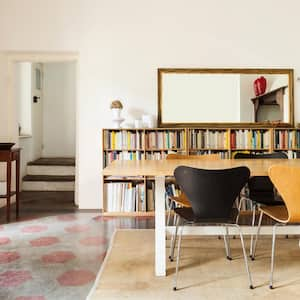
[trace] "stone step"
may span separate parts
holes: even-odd
[[[75,166],[75,158],[54,157],[53,157],[44,157],[28,163],[28,165],[32,166],[33,165],[52,166]]]
[[[27,175],[23,177],[22,188],[23,191],[74,191],[75,183],[75,176],[69,175],[65,176],[61,176],[37,175]]]
[[[37,181],[58,182],[66,182],[75,181],[75,176],[71,175],[54,175],[52,176],[48,175],[27,175],[23,177],[23,181]]]
[[[36,181],[23,181],[22,186],[22,191],[74,191],[75,189],[75,183],[71,181],[69,182],[50,182],[46,181],[42,182]]]
[[[27,174],[30,175],[48,175],[52,176],[57,175],[75,175],[75,166],[51,165],[28,165],[26,171]]]

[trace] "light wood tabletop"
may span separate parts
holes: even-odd
[[[231,168],[239,166],[247,166],[251,172],[251,176],[267,176],[269,167],[275,164],[295,166],[300,167],[300,159],[228,159],[212,160],[178,159],[173,160],[148,160],[134,161],[116,160],[102,170],[102,174],[105,176],[173,176],[174,170],[177,166],[182,165],[191,166],[191,167],[207,169],[220,169]]]
[[[166,276],[166,235],[165,212],[165,176],[173,176],[174,171],[177,166],[182,165],[206,169],[220,169],[231,168],[239,166],[247,166],[250,170],[252,176],[267,176],[269,167],[276,164],[294,166],[300,167],[300,159],[231,159],[209,160],[181,159],[176,159],[172,160],[150,160],[132,161],[116,160],[103,169],[102,174],[105,176],[154,176],[155,178],[155,272],[156,276]],[[212,234],[214,229],[207,226],[197,227],[198,232],[203,227],[202,234],[206,232]],[[219,226],[217,234],[223,234],[224,228]],[[295,228],[295,233],[299,233],[299,229]],[[233,233],[230,234],[238,234],[237,232]]]

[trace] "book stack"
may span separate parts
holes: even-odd
[[[274,145],[276,149],[292,149],[299,148],[300,146],[300,131],[292,130],[275,130],[274,135]]]
[[[231,131],[230,138],[230,143],[231,149],[268,149],[270,145],[270,132],[267,130],[244,130],[243,129],[239,130]]]
[[[168,152],[162,151],[158,152],[147,152],[145,156],[146,158],[146,160],[157,160],[166,159]]]
[[[144,135],[143,133],[139,131],[134,131],[123,130],[119,131],[104,131],[103,141],[104,143],[104,149],[118,150],[135,149],[139,150],[143,148],[144,140]]]
[[[219,155],[220,159],[229,159],[230,157],[230,153],[227,151],[219,151],[203,150],[199,150],[197,151],[190,151],[190,154],[193,155],[202,155],[213,154],[217,154]]]
[[[229,136],[228,131],[224,130],[206,130],[192,129],[189,134],[190,148],[193,149],[228,149],[229,145]]]
[[[144,152],[140,151],[121,151],[123,152],[115,151],[111,151],[109,152],[105,152],[104,155],[104,165],[106,166],[114,160],[142,160],[146,157],[145,156]]]
[[[167,130],[163,131],[151,131],[147,132],[146,137],[146,148],[153,149],[180,149],[184,148],[185,142],[185,136],[184,131],[172,131]]]
[[[106,199],[107,207],[107,212],[132,212],[145,211],[147,210],[145,198],[145,187],[143,183],[139,183],[134,186],[132,182],[110,182],[104,184],[104,194]]]

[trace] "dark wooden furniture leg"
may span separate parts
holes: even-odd
[[[18,220],[19,216],[19,192],[20,176],[20,156],[18,152],[16,162],[16,217]]]
[[[10,222],[10,208],[11,190],[11,160],[8,160],[7,163],[7,179],[6,196],[7,194],[6,202],[7,200],[6,209],[6,221],[9,222]]]

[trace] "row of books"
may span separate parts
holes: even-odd
[[[103,139],[104,145],[104,149],[142,149],[144,144],[144,135],[142,132],[138,131],[104,131],[104,135]]]
[[[229,135],[228,131],[224,131],[204,130],[194,129],[189,132],[189,138],[190,148],[193,149],[209,148],[214,149],[228,149],[229,145]]]
[[[106,166],[112,162],[114,160],[141,160],[145,159],[145,153],[142,151],[121,151],[123,152],[116,151],[113,151],[109,152],[104,152],[103,160],[104,166]]]
[[[201,156],[199,155],[214,154],[218,154],[221,160],[222,159],[228,159],[230,158],[230,154],[229,151],[219,151],[203,150],[199,150],[197,151],[190,151],[190,154],[193,155],[197,155]]]
[[[266,149],[270,147],[270,132],[267,130],[234,130],[236,131],[231,131],[230,136],[230,145],[231,149]]]
[[[300,131],[280,130],[276,130],[274,133],[274,144],[275,148],[280,149],[287,149],[287,148],[291,149],[300,148]]]
[[[150,211],[154,210],[154,193],[152,189],[147,189],[147,202],[145,195],[145,183],[139,183],[135,184],[132,182],[109,182],[104,184],[104,197],[106,201],[106,212],[141,212]]]
[[[155,186],[154,181],[147,181],[147,188],[145,193],[145,183],[121,182],[109,182],[104,184],[104,196],[106,204],[106,212],[138,212],[155,211]],[[168,202],[169,196],[177,196],[181,193],[177,185],[173,183],[166,183],[166,208],[168,208]]]
[[[147,152],[145,156],[146,158],[146,160],[159,160],[166,159],[166,158],[168,154],[168,153],[164,151],[156,152],[158,151],[153,152],[155,151],[151,152]]]
[[[184,131],[172,131],[167,130],[163,131],[152,131],[147,133],[146,135],[145,142],[146,149],[165,149],[184,148],[185,146],[185,135]]]

